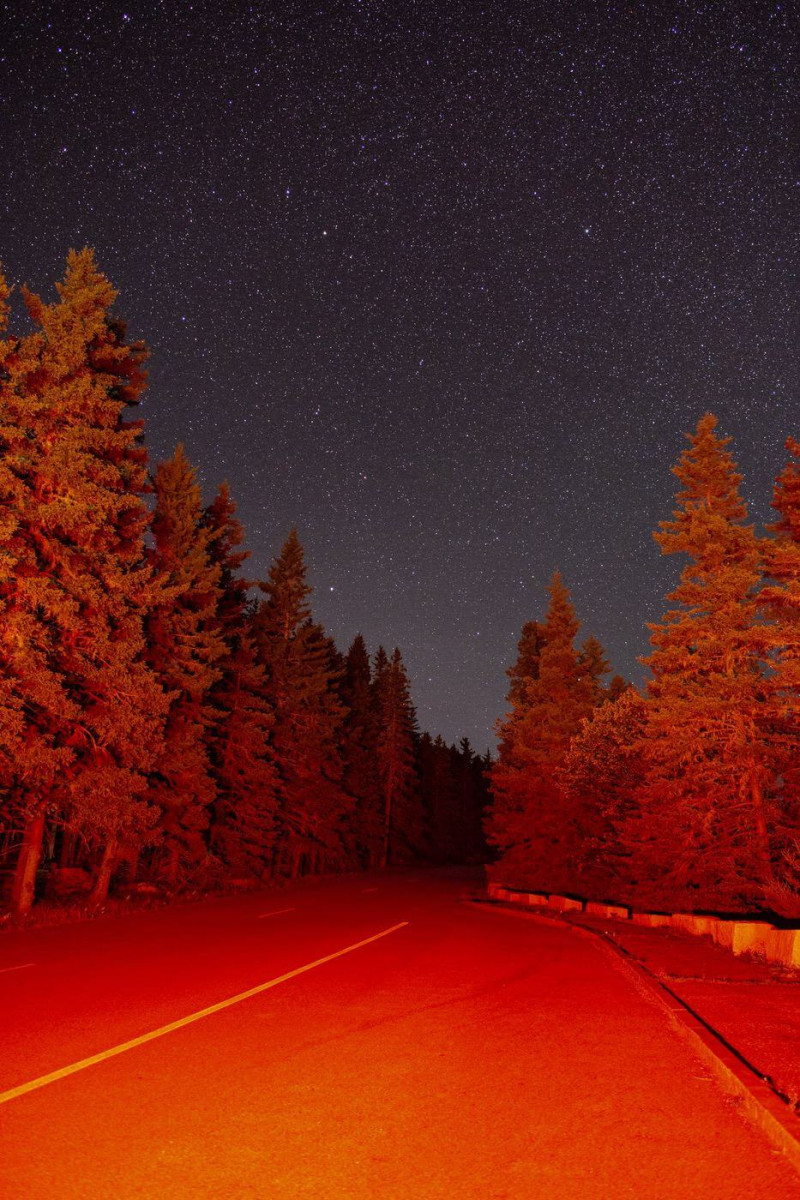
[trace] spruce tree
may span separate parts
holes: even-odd
[[[102,854],[92,895],[98,903],[104,899],[120,842],[140,837],[153,817],[145,797],[146,777],[159,746],[167,698],[143,659],[142,618],[160,595],[142,555],[149,516],[145,501],[146,457],[141,440],[141,422],[126,422],[126,409],[136,404],[144,385],[144,346],[126,342],[124,325],[110,313],[116,293],[95,266],[92,252],[70,253],[57,303],[48,305],[32,293],[24,293],[33,330],[5,352],[0,388],[0,486],[5,499],[1,591],[4,604],[1,671],[10,712],[21,698],[18,755],[9,741],[5,746],[3,783],[24,811],[25,832],[14,884],[14,904],[20,912],[30,908],[47,813],[80,830]]]
[[[800,442],[790,437],[785,444],[791,458],[776,480],[773,501],[779,519],[768,527],[774,536],[762,542],[765,569],[770,581],[762,590],[760,597],[762,611],[769,622],[770,672],[766,683],[768,718],[764,729],[773,776],[778,781],[775,838],[775,852],[779,863],[771,899],[785,911],[796,916],[800,891]]]
[[[349,858],[368,868],[378,865],[381,856],[382,836],[381,786],[378,776],[377,751],[377,718],[372,696],[372,682],[369,658],[363,637],[357,634],[346,655],[340,693],[347,712],[342,728],[343,788],[356,802],[351,815],[347,835]]]
[[[487,816],[486,832],[489,842],[499,849],[505,869],[545,887],[564,888],[570,877],[572,827],[558,775],[571,740],[583,718],[590,713],[596,699],[594,683],[574,646],[579,624],[558,571],[550,584],[550,602],[544,625],[544,645],[540,657],[537,677],[527,680],[521,695],[511,701],[511,710],[499,727],[499,753],[491,775],[492,804]]]
[[[378,723],[377,742],[377,756],[383,811],[380,866],[385,867],[391,863],[413,859],[423,853],[425,842],[425,827],[417,783],[415,764],[416,715],[411,698],[408,678],[399,649],[395,648],[390,660],[381,646],[376,656],[374,674],[374,692]]]
[[[514,664],[506,673],[511,681],[507,699],[512,706],[523,701],[527,682],[538,678],[540,660],[545,642],[545,628],[542,623],[535,621],[525,622],[518,645],[518,655]]]
[[[342,824],[348,804],[341,786],[341,760],[337,741],[345,711],[337,694],[339,678],[333,646],[320,626],[312,621],[304,555],[296,530],[292,530],[279,556],[274,561],[267,580],[259,585],[266,596],[256,614],[253,625],[258,663],[265,668],[266,693],[274,713],[272,740],[278,783],[276,870],[292,876],[343,862]]]
[[[579,649],[579,663],[591,682],[595,704],[602,703],[607,696],[607,691],[603,684],[603,679],[610,669],[603,647],[597,638],[590,634]]]
[[[171,459],[158,465],[152,484],[156,502],[152,522],[154,568],[171,595],[167,602],[153,609],[147,620],[147,660],[171,698],[163,744],[151,774],[150,797],[160,810],[159,830],[163,844],[164,873],[171,884],[176,882],[180,865],[196,865],[206,856],[204,837],[216,791],[206,748],[206,732],[213,718],[209,692],[220,676],[219,662],[226,650],[217,622],[217,608],[220,597],[220,567],[212,559],[213,532],[203,523],[200,490],[193,470],[180,444]]]
[[[212,848],[232,871],[261,877],[270,872],[273,858],[277,799],[277,780],[270,740],[274,716],[266,695],[266,675],[264,667],[258,664],[247,599],[248,583],[238,572],[249,555],[243,548],[244,534],[227,484],[223,484],[203,515],[203,526],[210,532],[209,547],[210,561],[219,569],[219,591],[214,626],[224,643],[224,652],[217,664],[220,674],[209,693],[210,712],[206,735],[211,773],[217,789],[210,840]]]
[[[570,743],[560,775],[561,782],[574,830],[574,889],[582,896],[605,901],[633,899],[638,880],[637,847],[647,839],[647,831],[642,829],[640,799],[646,784],[646,770],[642,746],[646,717],[646,702],[635,688],[627,687],[614,699],[602,700],[582,723]]]
[[[673,470],[680,483],[674,515],[653,534],[663,554],[681,554],[689,558],[676,589],[668,596],[673,605],[660,624],[651,625],[652,654],[645,661],[651,671],[644,750],[649,764],[647,797],[651,882],[660,880],[665,902],[715,905],[757,901],[771,875],[769,769],[762,731],[765,712],[765,686],[761,666],[768,634],[759,619],[760,548],[738,488],[741,480],[728,449],[729,441],[716,435],[716,417],[706,413],[689,439],[689,445]]]

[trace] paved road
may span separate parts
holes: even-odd
[[[665,1020],[602,951],[570,930],[468,905],[469,880],[454,873],[411,873],[314,882],[276,893],[254,894],[121,919],[0,936],[0,1195],[6,1200],[172,1200],[294,1200],[456,1198],[460,1200],[731,1200],[800,1198],[800,1182],[782,1157],[745,1123]],[[131,1041],[135,1046],[18,1095],[14,1089]],[[255,988],[254,994],[186,1024],[183,1019]],[[151,1033],[178,1021],[178,1027],[150,1039]]]

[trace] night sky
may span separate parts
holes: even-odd
[[[797,6],[789,3],[627,3],[281,2],[47,3],[0,3],[1,257],[10,280],[27,282],[50,298],[68,247],[90,244],[121,294],[117,310],[152,348],[151,385],[143,408],[151,455],[163,459],[182,439],[210,498],[222,478],[229,479],[253,552],[248,574],[259,577],[295,523],[311,564],[315,614],[344,649],[355,633],[403,649],[422,725],[451,739],[467,733],[482,750],[500,713],[521,624],[544,613],[547,579],[560,566],[585,628],[604,642],[618,671],[641,680],[647,621],[659,619],[677,564],[660,558],[650,532],[670,512],[683,433],[709,408],[733,440],[753,518],[764,521],[786,434],[799,435]]]

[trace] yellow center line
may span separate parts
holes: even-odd
[[[170,1033],[250,998],[311,970],[379,940],[408,925],[408,921],[402,921],[372,936],[294,969],[247,990],[132,1039],[0,1093],[0,1104],[7,1102]]]

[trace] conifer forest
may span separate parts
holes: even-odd
[[[554,573],[545,618],[525,623],[494,759],[419,731],[401,650],[369,649],[359,635],[344,653],[314,619],[302,544],[292,529],[263,581],[247,580],[245,534],[226,484],[204,508],[194,469],[180,445],[167,462],[149,463],[143,422],[132,413],[146,384],[146,347],[130,341],[113,308],[115,293],[88,250],[70,253],[54,304],[24,291],[30,327],[18,334],[8,328],[10,288],[0,283],[2,634],[0,641],[0,865],[6,897],[15,912],[26,915],[38,898],[103,904],[111,894],[194,889],[412,863],[479,862],[494,854],[498,878],[588,898],[717,911],[765,910],[795,917],[800,910],[800,446],[790,438],[773,494],[774,520],[762,534],[749,523],[736,464],[712,414],[701,416],[674,471],[678,484],[674,510],[654,534],[663,555],[679,555],[682,572],[662,617],[651,624],[647,683],[640,689],[614,674],[596,637],[577,642],[579,625],[564,578]]]
[[[55,304],[24,293],[31,329],[20,335],[8,329],[10,288],[0,281],[0,452],[2,599],[0,706],[0,877],[14,911],[25,915],[38,897],[103,903],[111,892],[206,890],[224,882],[270,881],[411,862],[481,861],[487,764],[464,739],[455,747],[419,731],[401,651],[377,647],[371,656],[361,636],[343,653],[313,618],[303,547],[292,530],[264,580],[252,585],[241,572],[248,556],[234,498],[225,485],[205,508],[192,465],[179,445],[169,461],[149,464],[142,421],[130,417],[145,386],[145,346],[126,341],[125,325],[111,313],[115,291],[86,251],[70,254]]]

